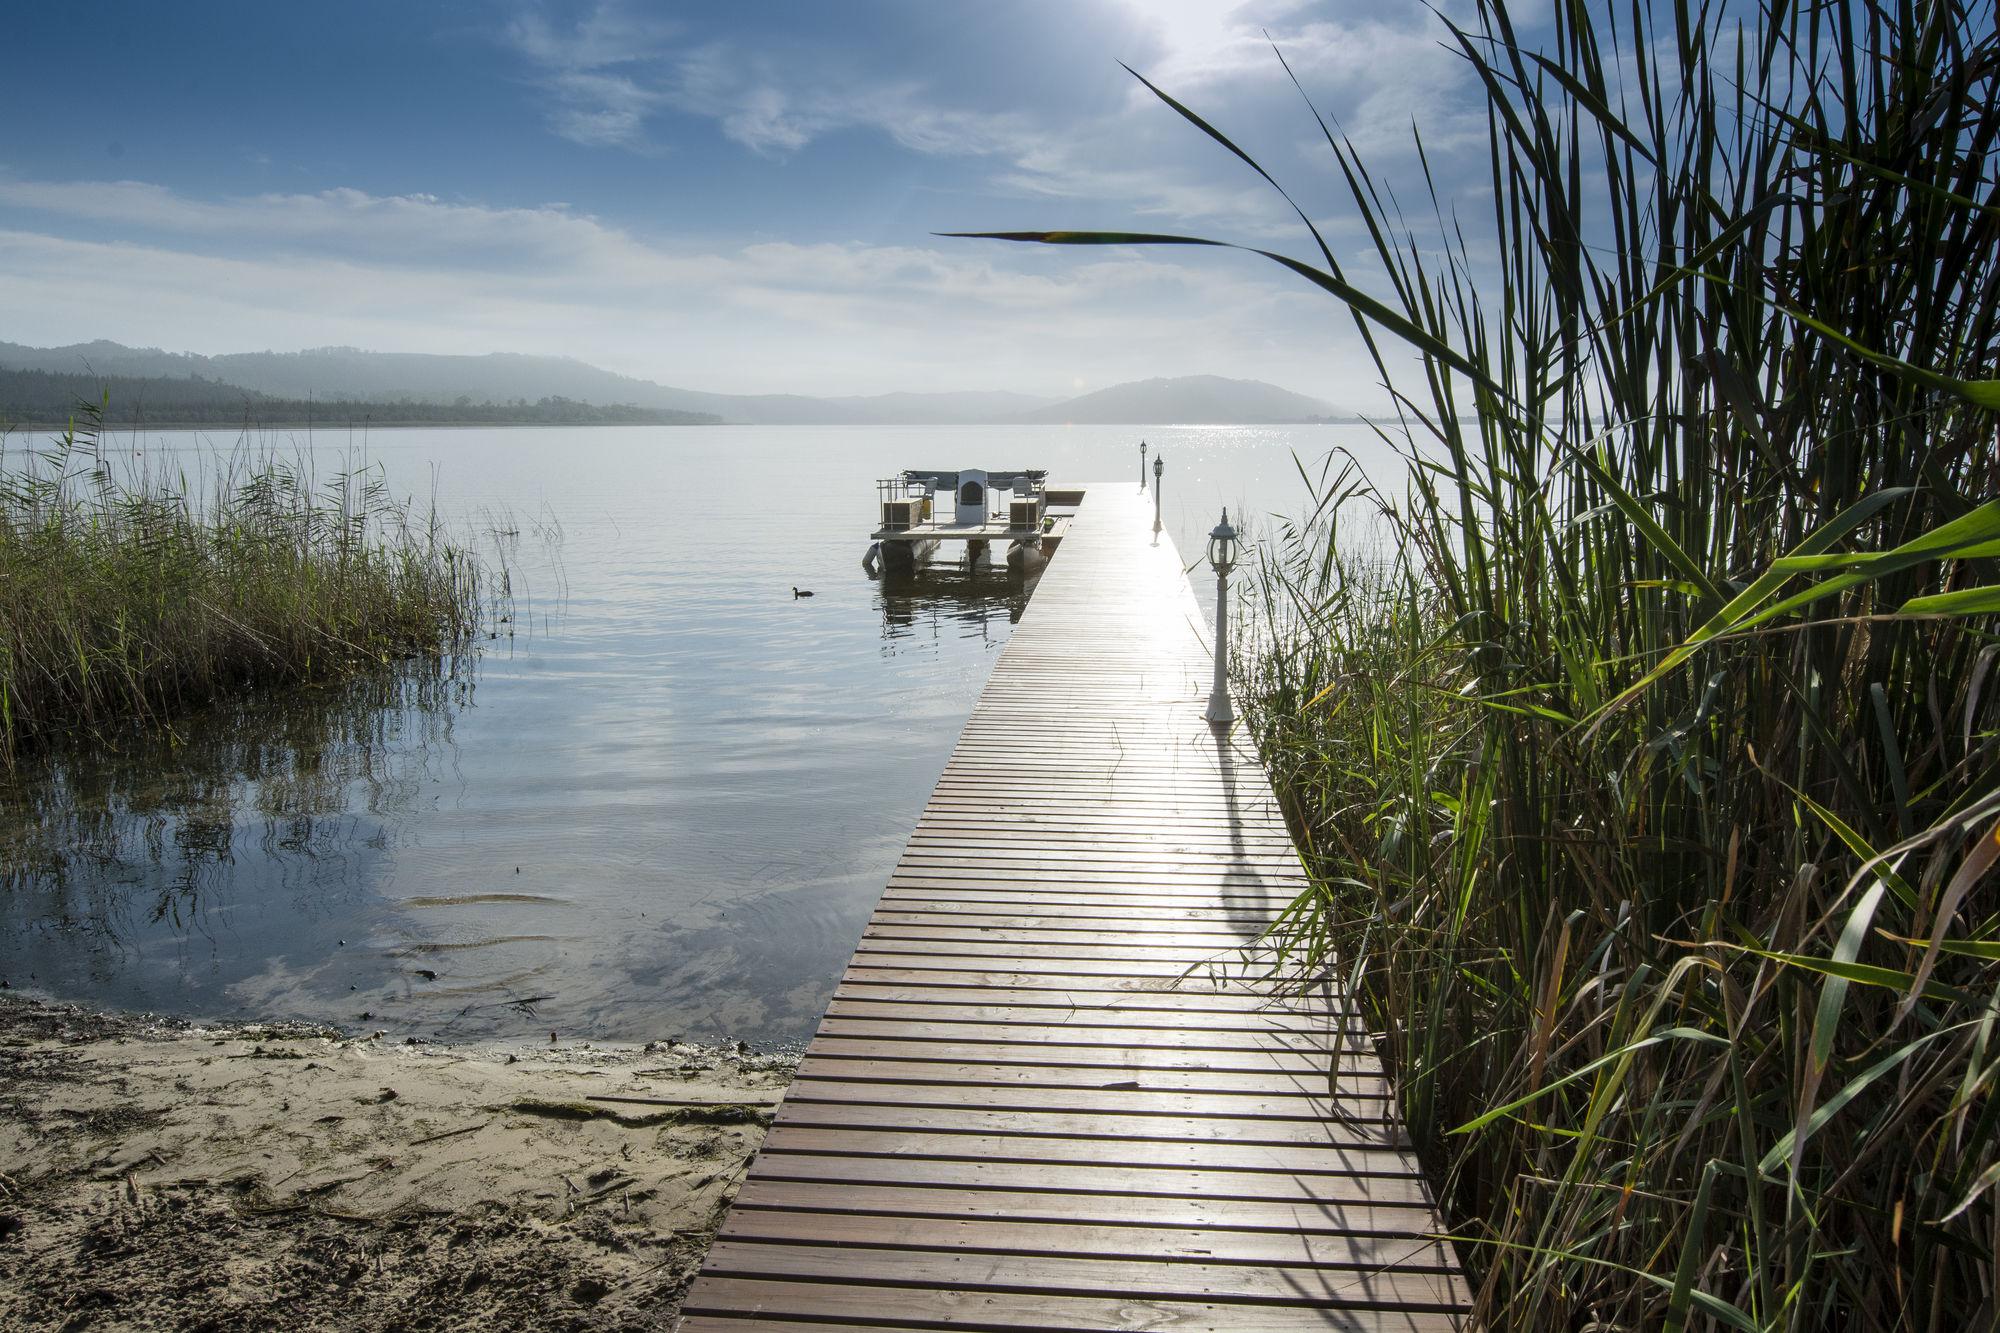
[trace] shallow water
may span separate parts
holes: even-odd
[[[944,563],[906,586],[869,579],[859,564],[873,516],[873,480],[906,467],[1047,467],[1056,481],[1136,480],[1141,435],[1168,459],[1163,522],[1191,560],[1219,510],[1297,513],[1306,496],[1292,455],[1312,466],[1337,445],[1385,459],[1359,428],[649,428],[421,430],[283,437],[330,472],[364,456],[392,483],[496,544],[513,578],[517,615],[468,670],[246,701],[184,721],[175,739],[55,757],[0,792],[0,979],[65,998],[208,1017],[306,1017],[439,1036],[726,1037],[771,1044],[807,1037],[1030,589],[1005,572],[973,578]],[[196,461],[228,439],[160,433],[106,442],[155,463]]]

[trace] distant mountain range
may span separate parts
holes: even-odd
[[[1202,376],[1133,381],[1064,401],[1003,391],[896,393],[869,396],[731,395],[679,388],[613,373],[572,359],[504,353],[453,355],[373,352],[339,346],[296,352],[253,352],[210,356],[137,348],[101,341],[44,349],[0,341],[0,369],[143,379],[212,381],[220,396],[237,389],[279,400],[428,405],[530,406],[551,398],[604,407],[627,406],[753,424],[1272,424],[1327,419],[1339,411],[1329,404],[1263,382]],[[493,419],[486,410],[468,416]]]
[[[463,396],[448,404],[401,398],[387,401],[319,397],[286,399],[203,377],[121,376],[0,367],[0,427],[64,429],[76,420],[96,418],[102,426],[146,425],[156,427],[259,427],[334,426],[365,422],[373,426],[552,425],[718,425],[722,419],[714,415],[624,404],[593,404],[562,397],[544,397],[534,402],[476,403]]]
[[[1232,379],[1209,375],[1139,380],[1092,392],[1067,401],[1033,409],[1021,415],[1022,421],[1052,424],[1272,424],[1324,419],[1336,413],[1332,405],[1261,381]]]

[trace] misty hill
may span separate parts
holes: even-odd
[[[1201,375],[1172,378],[1158,378],[1121,384],[1024,414],[1022,421],[1053,424],[1266,424],[1293,423],[1332,416],[1337,410],[1330,404],[1259,381]]]
[[[364,422],[373,425],[694,425],[721,424],[714,415],[624,404],[592,404],[557,396],[501,403],[433,402],[405,398],[389,401],[334,398],[281,398],[198,376],[183,377],[74,374],[0,367],[0,427],[61,426],[82,415],[79,404],[102,405],[104,426],[332,426]]]
[[[597,404],[626,403],[641,406],[701,411],[678,401],[682,392],[568,359],[497,353],[473,356],[374,352],[336,346],[296,352],[249,352],[212,356],[134,348],[103,340],[46,350],[0,342],[0,367],[73,373],[169,378],[201,377],[284,399],[337,398],[361,401],[419,400],[451,403],[462,397],[481,404],[556,396]]]
[[[43,349],[0,341],[0,368],[160,379],[205,379],[285,400],[336,399],[382,403],[398,402],[499,404],[555,398],[600,405],[620,404],[713,416],[747,424],[818,424],[975,423],[1010,419],[1053,400],[1008,392],[907,393],[835,398],[780,394],[736,395],[687,390],[612,373],[573,359],[515,354],[451,355],[373,352],[339,346],[296,352],[254,352],[210,356],[138,348],[102,340]]]
[[[254,352],[210,356],[135,348],[103,340],[57,348],[35,348],[0,341],[0,368],[102,376],[214,381],[284,401],[343,400],[347,402],[500,405],[556,399],[576,404],[614,405],[711,415],[729,422],[751,424],[1003,424],[1016,423],[1143,424],[1246,424],[1299,422],[1334,415],[1331,405],[1263,382],[1202,375],[1122,384],[1065,401],[1002,391],[933,392],[831,397],[782,394],[736,395],[685,389],[609,372],[573,359],[516,354],[450,355],[375,352],[339,347],[293,352]]]

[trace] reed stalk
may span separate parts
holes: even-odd
[[[260,687],[321,684],[412,657],[467,653],[481,629],[483,565],[437,519],[393,498],[372,468],[343,472],[316,486],[306,463],[288,462],[271,451],[237,453],[200,492],[183,472],[122,472],[99,447],[100,404],[85,403],[63,437],[37,450],[0,451],[0,764],[11,768],[26,754],[61,736],[107,742],[133,727],[164,727],[193,707]]]

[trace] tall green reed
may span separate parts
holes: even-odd
[[[1312,510],[1267,546],[1240,688],[1316,880],[1276,929],[1303,965],[1340,967],[1372,1020],[1493,1327],[1993,1328],[2000,1247],[2000,901],[1991,867],[2000,857],[2000,502],[1995,502],[2000,310],[2000,41],[1987,3],[1552,4],[1546,39],[1524,43],[1503,0],[1479,0],[1467,24],[1440,21],[1485,96],[1491,213],[1420,241],[1348,138],[1319,123],[1368,245],[1347,264],[1313,231],[1319,263],[1258,250],[1348,305],[1396,409],[1379,429],[1411,464],[1405,487],[1384,491],[1335,464],[1313,478]],[[1060,232],[1001,234],[1045,244],[1219,244],[1201,237]],[[1399,539],[1386,554],[1343,542],[1346,528],[1380,514]],[[1173,108],[1258,170],[1223,134],[1162,93]],[[1422,354],[1416,373],[1386,354],[1398,342]]]
[[[309,460],[288,461],[272,450],[240,450],[204,482],[178,470],[122,471],[99,446],[100,405],[85,403],[65,435],[39,449],[0,453],[0,764],[12,767],[22,755],[57,737],[109,739],[130,726],[166,726],[187,709],[257,686],[319,684],[414,656],[468,653],[486,614],[485,568],[468,544],[389,494],[378,471],[344,471],[316,485]]]

